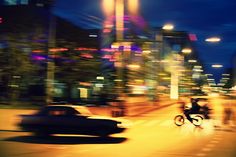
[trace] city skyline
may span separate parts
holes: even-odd
[[[233,11],[236,4],[233,0],[229,0],[225,1],[221,0],[215,1],[203,1],[187,0],[179,1],[161,0],[157,1],[151,0],[147,1],[139,0],[139,13],[145,21],[150,27],[160,27],[167,23],[172,23],[177,31],[186,31],[193,34],[196,34],[197,38],[195,42],[200,58],[203,62],[207,73],[213,73],[218,80],[222,73],[224,73],[227,68],[232,68],[232,57],[236,51],[235,44],[236,43],[235,36],[236,21],[235,17],[236,13]],[[95,28],[99,29],[102,28],[104,17],[101,5],[102,0],[89,0],[85,1],[79,0],[70,0],[65,3],[63,0],[57,0],[55,4],[55,8],[54,10],[55,14],[70,21],[83,28]],[[212,37],[213,36],[221,37],[221,41],[217,43],[210,43],[205,41],[206,38]],[[222,64],[224,68],[216,69],[212,69],[211,64]]]

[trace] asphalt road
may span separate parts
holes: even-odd
[[[68,157],[133,157],[131,156],[140,157],[236,157],[236,127],[231,123],[227,125],[223,125],[221,122],[223,110],[222,102],[225,102],[219,99],[215,99],[211,103],[214,108],[213,116],[214,120],[205,120],[201,128],[196,127],[189,123],[187,123],[180,127],[175,126],[173,122],[174,116],[179,113],[179,106],[175,105],[135,117],[124,117],[132,122],[132,127],[125,132],[124,133],[112,135],[110,138],[104,139],[88,136],[58,136],[50,137],[45,139],[37,138],[26,132],[19,132],[13,123],[17,121],[15,115],[25,113],[30,113],[34,111],[30,110],[14,110],[0,109],[0,152],[2,157]]]

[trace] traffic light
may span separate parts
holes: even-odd
[[[3,23],[3,19],[4,18],[0,17],[0,24]]]

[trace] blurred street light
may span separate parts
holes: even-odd
[[[137,15],[138,13],[139,5],[139,1],[137,0],[128,0],[128,8],[130,13],[134,15]]]
[[[184,48],[184,50],[183,48],[181,52],[184,54],[190,54],[192,51],[192,49],[188,48]]]
[[[172,24],[166,24],[161,28],[164,30],[173,30],[174,29],[174,25]]]
[[[103,0],[102,7],[104,14],[109,17],[109,16],[113,15],[114,11],[114,7],[115,5],[113,0]]]
[[[230,76],[230,74],[222,74],[222,76]]]
[[[188,60],[189,63],[197,63],[197,60]]]
[[[201,69],[202,67],[203,66],[196,65],[195,64],[194,69]]]
[[[206,42],[217,43],[215,42],[220,42],[222,40],[218,37],[213,37],[205,39]]]
[[[207,76],[213,76],[213,74],[204,74]]]
[[[213,63],[212,68],[222,68],[224,66],[220,64],[214,64]]]
[[[209,81],[214,81],[214,79],[206,79]]]
[[[140,65],[134,64],[131,64],[127,65],[128,68],[132,70],[136,70],[140,68]]]

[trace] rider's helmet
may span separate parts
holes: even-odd
[[[191,102],[194,103],[192,102],[197,102],[201,99],[197,98],[191,98]]]

